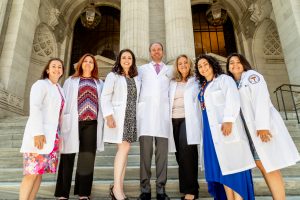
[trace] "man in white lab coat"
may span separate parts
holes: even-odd
[[[150,184],[151,174],[151,161],[153,153],[153,140],[155,145],[156,183],[157,200],[168,200],[169,198],[165,192],[165,186],[167,179],[168,148],[174,143],[173,136],[170,135],[169,98],[168,93],[172,70],[162,62],[163,52],[163,44],[156,42],[150,45],[149,49],[152,60],[151,62],[138,68],[139,77],[141,84],[140,99],[139,97],[138,109],[137,126],[139,135],[140,147],[140,180],[141,194],[137,200],[151,200],[151,188]]]

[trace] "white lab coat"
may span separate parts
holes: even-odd
[[[186,128],[187,144],[192,145],[201,143],[201,137],[202,133],[201,128],[201,124],[202,120],[201,115],[200,105],[197,97],[199,93],[199,86],[198,82],[196,82],[194,77],[190,78],[189,78],[186,84],[185,89],[184,96],[184,100],[185,118]],[[169,97],[170,95],[170,118],[172,118],[172,111],[176,90],[176,89],[178,82],[172,80],[170,84]],[[173,127],[171,122],[170,125],[170,134],[173,134]]]
[[[106,119],[104,119],[104,134],[103,138],[104,142],[115,143],[122,143],[123,136],[124,130],[124,124],[125,116],[127,101],[127,85],[125,77],[112,72],[110,72],[106,77],[101,97],[101,105],[103,113],[104,118],[112,114],[116,123],[116,128],[108,128]],[[134,77],[134,79],[137,91],[137,95],[136,104],[138,101],[139,94],[140,88],[140,83],[137,77]]]
[[[240,97],[234,80],[230,77],[223,74],[212,80],[206,88],[204,96],[207,114],[211,131],[213,141],[220,166],[223,175],[232,174],[250,169],[256,166],[252,155],[246,134],[240,115]],[[224,136],[221,130],[221,126],[223,122],[233,122],[232,133],[228,136]]]
[[[76,78],[69,77],[65,82],[63,86],[65,93],[66,99],[65,110],[63,119],[62,130],[61,130],[63,138],[63,151],[61,152],[66,154],[71,153],[75,153],[79,152],[79,134],[78,103],[78,94],[79,84],[80,78],[76,77]],[[97,87],[98,99],[99,111],[98,109],[97,128],[97,151],[104,151],[103,134],[103,117],[100,104],[100,99],[103,83],[100,79],[99,81],[95,81]]]
[[[139,136],[148,136],[168,138],[169,140],[169,152],[173,152],[176,151],[173,135],[174,134],[170,134],[170,125],[169,102],[169,86],[172,75],[172,68],[163,64],[163,66],[158,75],[154,68],[152,63],[148,63],[138,68],[138,76],[141,83],[141,88],[138,106],[137,124],[137,128]]]
[[[39,80],[32,85],[30,93],[30,111],[29,118],[26,125],[23,138],[22,146],[20,151],[24,153],[30,153],[47,154],[51,153],[54,147],[54,143],[58,127],[59,119],[59,114],[61,106],[61,96],[58,90],[58,87],[64,97],[63,89],[59,85],[54,84],[48,79],[42,79],[44,80]],[[44,135],[46,138],[46,142],[41,150],[35,147],[34,146],[34,136],[38,135]]]
[[[243,72],[239,86],[239,90],[241,101],[241,108],[249,131],[256,150],[263,165],[267,172],[269,172],[293,165],[300,160],[298,151],[290,136],[286,127],[280,115],[273,105],[272,105],[266,83],[262,75],[253,70],[247,70],[249,71]],[[257,130],[269,130],[272,135],[271,141],[266,143],[261,141],[260,137],[256,136]]]

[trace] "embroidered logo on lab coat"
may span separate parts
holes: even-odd
[[[251,74],[253,75],[249,76],[248,80],[251,84],[255,84],[259,82],[260,80],[259,76],[255,74]]]

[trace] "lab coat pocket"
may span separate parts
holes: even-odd
[[[211,94],[213,102],[215,106],[224,105],[225,103],[225,98],[223,92],[220,90],[215,90],[217,91],[213,91]]]
[[[113,114],[114,112],[113,117],[114,119],[117,127],[119,126],[120,120],[122,117],[122,112],[123,114],[122,110],[123,106],[120,104],[116,105],[113,105]]]
[[[116,140],[117,137],[118,139],[118,127],[117,123],[115,128],[109,128],[107,124],[107,120],[105,119],[104,123],[103,132],[103,141],[106,142],[111,142]]]
[[[71,127],[71,114],[64,114],[62,120],[61,131],[62,133],[66,133],[70,131]]]
[[[287,129],[285,124],[283,120],[277,110],[274,109],[276,108],[272,108],[270,112],[271,112],[271,117],[269,118],[273,119],[270,121],[270,132],[272,135],[273,136],[280,135],[278,134],[283,134],[284,132],[288,132],[288,129]]]
[[[145,102],[139,102],[137,105],[137,119],[142,119],[145,113]]]
[[[222,124],[219,124],[220,136],[220,142],[227,144],[237,142],[241,139],[240,138],[236,130],[236,127],[233,125],[235,124],[233,124],[231,133],[229,135],[225,136],[222,131]]]

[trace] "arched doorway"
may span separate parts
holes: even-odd
[[[210,6],[207,4],[198,4],[192,6],[193,27],[194,35],[195,52],[196,56],[203,53],[212,53],[220,55],[225,57],[232,53],[237,51],[232,22],[229,16],[223,26],[210,26],[206,18],[206,12]]]
[[[120,10],[113,7],[107,6],[99,6],[97,8],[101,14],[101,20],[97,27],[93,29],[88,29],[84,27],[81,23],[80,16],[77,20],[74,29],[73,42],[71,58],[71,64],[76,63],[83,54],[87,53],[91,53],[95,55],[100,55],[104,57],[108,58],[115,61],[117,55],[119,51],[120,35]],[[71,74],[75,71],[71,66],[70,73]]]

